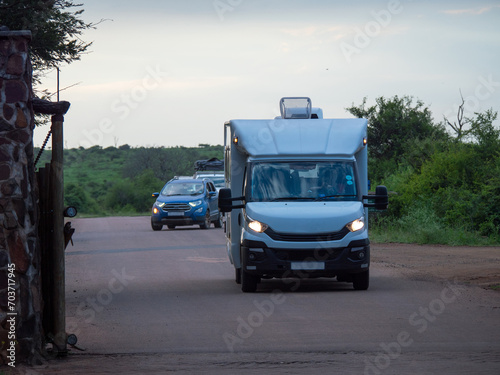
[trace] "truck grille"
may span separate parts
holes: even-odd
[[[310,249],[303,250],[299,249],[276,249],[274,248],[270,250],[274,255],[277,259],[285,261],[310,261],[315,260],[324,261],[335,260],[341,255],[345,248],[334,248],[320,249],[313,251]]]
[[[169,203],[171,204],[166,204],[162,207],[163,211],[188,211],[190,208],[189,204],[181,203]]]
[[[349,231],[345,226],[343,229],[337,232],[323,233],[308,234],[286,233],[282,233],[276,232],[269,228],[263,233],[265,233],[274,240],[278,241],[299,242],[316,242],[331,241],[342,240]]]

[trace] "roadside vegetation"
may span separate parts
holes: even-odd
[[[160,191],[166,182],[175,176],[182,175],[191,176],[195,173],[194,164],[196,160],[207,159],[215,157],[221,159],[223,155],[223,146],[200,145],[200,147],[179,147],[165,148],[161,147],[143,148],[132,148],[126,144],[117,148],[113,147],[103,148],[99,146],[88,148],[68,149],[64,150],[64,168],[65,204],[77,207],[80,216],[143,215],[148,214],[154,201],[151,193]],[[45,150],[37,164],[37,169],[50,162],[51,154],[50,150]],[[35,149],[36,154],[40,151]]]
[[[372,240],[376,242],[400,242],[429,244],[470,245],[491,245],[500,243],[500,135],[500,129],[494,125],[498,115],[492,109],[469,117],[464,116],[464,101],[459,108],[456,121],[452,122],[448,119],[436,124],[428,108],[421,102],[410,97],[395,97],[390,99],[378,98],[373,106],[367,106],[366,99],[358,106],[346,108],[352,115],[369,119],[369,174],[373,188],[379,184],[385,184],[391,193],[387,212],[374,213],[370,218]]]
[[[377,185],[385,184],[390,192],[390,202],[388,211],[370,213],[371,240],[375,242],[393,242],[459,245],[500,245],[500,132],[495,124],[498,114],[491,109],[468,118],[463,115],[463,103],[454,123],[446,119],[440,123],[435,123],[430,111],[423,103],[410,97],[396,97],[390,98],[377,98],[374,105],[368,106],[365,98],[360,105],[346,108],[353,116],[368,118],[369,176],[373,191]],[[133,148],[127,145],[104,148],[98,146],[65,150],[65,199],[67,204],[77,206],[80,216],[127,215],[147,215],[154,201],[150,193],[160,190],[167,181],[177,175],[193,175],[195,160],[223,157],[223,146],[204,145],[197,147],[175,147]],[[50,149],[44,153],[36,168],[41,167],[50,159]]]

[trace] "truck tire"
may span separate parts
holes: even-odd
[[[369,286],[369,270],[359,273],[353,274],[353,286],[355,290],[367,290]]]
[[[237,284],[241,284],[241,268],[236,268],[235,271],[235,280]]]
[[[258,276],[255,276],[246,272],[242,269],[241,272],[241,288],[243,292],[248,293],[252,293],[256,292],[258,282],[260,281]]]

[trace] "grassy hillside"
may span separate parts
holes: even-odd
[[[66,203],[77,207],[80,214],[85,215],[147,214],[153,202],[151,195],[152,191],[159,191],[166,182],[176,175],[192,175],[194,171],[194,161],[202,159],[208,159],[214,157],[221,159],[223,155],[223,146],[205,146],[194,148],[179,147],[169,148],[133,148],[126,145],[117,148],[113,147],[104,148],[97,146],[87,149],[81,148],[64,150],[64,169],[65,199]],[[51,160],[51,150],[45,150],[37,164],[37,168],[42,167]]]

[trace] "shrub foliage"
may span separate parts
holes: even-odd
[[[478,243],[498,243],[500,239],[500,216],[498,209],[500,202],[500,130],[494,125],[498,114],[491,109],[466,119],[468,126],[465,138],[461,133],[454,137],[446,132],[444,124],[435,124],[428,109],[419,101],[414,105],[412,97],[377,98],[375,106],[366,108],[366,98],[361,104],[347,109],[352,115],[369,118],[369,144],[370,166],[369,173],[373,186],[384,183],[392,193],[388,211],[374,218],[372,227],[379,233],[392,233],[393,240],[410,242],[463,244]]]

